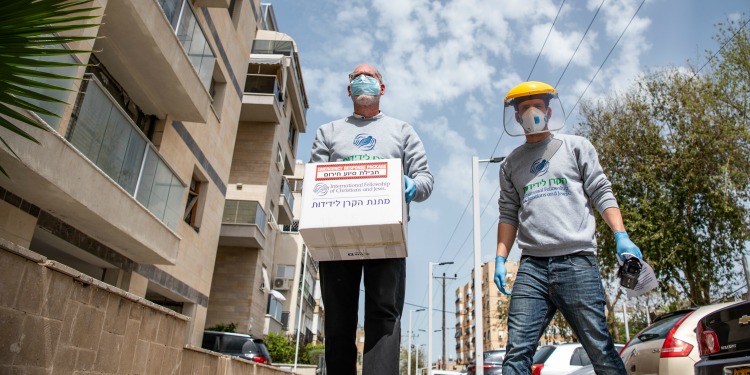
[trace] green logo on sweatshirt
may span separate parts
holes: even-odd
[[[365,154],[357,154],[359,155],[354,155],[344,158],[342,161],[346,162],[351,161],[376,160],[381,160],[385,159],[385,158],[377,156],[373,156]]]

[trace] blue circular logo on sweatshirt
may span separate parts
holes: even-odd
[[[356,136],[353,142],[353,144],[362,150],[367,151],[374,149],[376,143],[376,139],[370,135],[365,133],[361,133]]]

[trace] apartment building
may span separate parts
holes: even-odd
[[[293,224],[292,201],[286,175],[293,175],[297,136],[306,129],[305,112],[308,106],[295,44],[290,37],[277,32],[272,9],[258,0],[94,0],[100,24],[79,32],[97,39],[68,46],[74,49],[90,49],[94,53],[55,57],[59,60],[86,64],[63,72],[82,79],[59,83],[71,90],[48,92],[69,104],[41,104],[61,117],[35,116],[49,131],[29,130],[38,145],[0,129],[17,156],[0,147],[0,163],[11,177],[0,176],[0,237],[119,288],[190,317],[187,341],[198,346],[205,325],[217,322],[238,322],[240,330],[262,335],[264,317],[269,307],[269,277],[279,224]]]
[[[271,281],[272,293],[270,297],[269,306],[264,332],[283,332],[295,338],[299,327],[300,341],[309,342],[319,342],[323,341],[324,309],[322,303],[318,272],[318,263],[310,256],[298,231],[298,219],[301,205],[295,205],[293,211],[295,219],[291,225],[283,225],[277,235],[276,246],[273,263],[274,267],[273,277]],[[305,166],[303,162],[298,160],[295,166],[295,174],[288,179],[293,198],[298,203],[301,199],[301,190],[303,181]],[[281,301],[276,297],[281,294]]]
[[[481,280],[483,328],[482,336],[484,351],[505,348],[507,341],[507,321],[509,297],[499,292],[494,283],[494,262],[488,262],[481,265]],[[475,347],[476,339],[474,309],[474,300],[473,281],[456,289],[456,331],[455,335],[456,341],[456,362],[464,365],[469,363],[475,359]],[[518,268],[518,261],[510,261],[506,262],[509,288],[511,288]],[[474,279],[473,270],[471,278]]]

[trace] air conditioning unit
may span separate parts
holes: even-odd
[[[292,279],[280,278],[275,278],[273,282],[273,289],[280,290],[289,290],[292,283]]]

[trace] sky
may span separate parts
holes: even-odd
[[[512,87],[527,80],[543,81],[556,87],[568,120],[561,132],[572,133],[576,127],[579,100],[592,101],[626,91],[642,74],[669,67],[701,67],[720,46],[714,41],[717,23],[750,14],[749,0],[591,0],[587,1],[539,0],[482,1],[478,0],[351,0],[343,1],[263,0],[273,5],[279,31],[289,34],[297,43],[304,84],[308,97],[307,132],[300,135],[297,159],[308,162],[312,142],[320,125],[352,114],[351,100],[347,95],[348,75],[359,63],[368,63],[381,70],[387,90],[381,101],[381,112],[411,123],[424,143],[435,182],[433,194],[427,201],[411,205],[406,299],[402,323],[402,344],[406,346],[410,312],[428,305],[428,262],[455,262],[434,268],[433,275],[456,276],[456,280],[448,280],[446,296],[447,357],[455,357],[455,289],[470,282],[474,259],[472,213],[472,155],[484,159],[506,155],[525,141],[503,133],[503,98]],[[497,222],[498,164],[481,163],[479,169],[481,254],[482,262],[494,260]],[[427,317],[427,312],[415,312],[412,321],[415,345],[427,343]],[[433,280],[433,330],[441,326],[442,291],[439,280]],[[441,332],[433,333],[433,361],[442,353]],[[516,248],[509,257],[516,260],[520,255]]]

